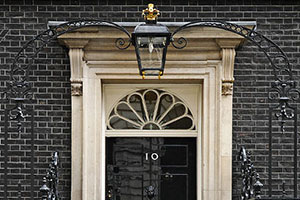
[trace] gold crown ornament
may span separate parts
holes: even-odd
[[[142,14],[145,20],[149,22],[153,22],[152,23],[157,21],[158,16],[160,15],[160,11],[158,9],[154,8],[154,4],[150,3],[149,5],[148,3],[148,8],[147,8],[144,10],[143,10]]]

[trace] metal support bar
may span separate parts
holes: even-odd
[[[272,195],[272,123],[273,109],[271,106],[269,109],[269,151],[268,170],[269,168],[268,174],[269,172],[268,181],[268,196],[271,197]]]
[[[298,143],[298,139],[297,124],[297,106],[294,111],[295,112],[294,121],[294,197],[295,199],[298,195],[297,196],[298,184],[298,145],[297,147]]]

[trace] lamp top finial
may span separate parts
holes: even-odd
[[[149,5],[148,3],[148,8],[147,8],[144,10],[143,10],[142,14],[147,23],[156,23],[157,19],[160,14],[160,11],[158,9],[154,8],[154,4],[150,3]]]

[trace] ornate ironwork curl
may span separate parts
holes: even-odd
[[[11,109],[9,113],[9,119],[17,122],[17,127],[18,133],[21,133],[22,131],[22,127],[23,127],[22,123],[25,118],[29,116],[28,114],[25,114],[26,110],[26,108],[24,108],[23,101],[23,99],[17,100],[19,99],[15,99],[16,104],[14,108]]]
[[[272,83],[272,87],[269,89],[268,94],[268,98],[271,102],[275,100],[278,104],[273,107],[274,108],[280,110],[276,112],[275,113],[275,117],[280,120],[280,125],[282,133],[286,132],[285,131],[285,127],[284,126],[286,122],[286,120],[293,119],[295,116],[295,107],[291,106],[289,102],[294,102],[299,101],[300,96],[300,92],[296,87],[296,83],[293,81],[288,81],[283,83],[283,82],[276,81]]]
[[[125,50],[125,49],[129,48],[129,47],[131,44],[131,40],[130,38],[128,42],[127,43],[128,43],[126,46],[126,43],[125,39],[121,38],[117,38],[115,42],[115,46],[119,49],[121,50]]]
[[[175,47],[177,49],[182,49],[186,47],[187,45],[187,40],[183,37],[181,37],[179,38],[174,39],[173,37],[171,42],[173,47]]]

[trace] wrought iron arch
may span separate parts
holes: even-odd
[[[274,81],[271,86],[268,92],[269,100],[278,102],[279,103],[274,109],[278,108],[281,110],[276,113],[276,117],[281,119],[281,129],[283,133],[285,131],[284,126],[286,119],[293,119],[295,115],[294,110],[296,109],[290,105],[290,100],[294,101],[298,101],[300,97],[300,91],[296,87],[296,83],[293,76],[292,68],[287,55],[278,45],[268,38],[254,30],[255,27],[252,29],[233,23],[221,21],[206,21],[196,20],[198,21],[193,21],[186,24],[177,28],[172,34],[172,44],[175,48],[179,49],[186,48],[188,41],[184,37],[180,37],[174,40],[175,35],[183,30],[194,27],[211,27],[221,29],[232,32],[241,36],[245,38],[257,46],[259,50],[263,52],[269,61],[273,69],[274,77]]]
[[[119,25],[115,23],[107,21],[93,20],[81,20],[64,23],[59,25],[51,28],[43,32],[36,36],[25,44],[15,57],[11,66],[10,76],[10,80],[4,93],[4,99],[14,101],[16,105],[12,110],[18,110],[14,116],[11,116],[13,119],[18,121],[18,128],[19,132],[21,132],[22,125],[21,121],[27,116],[23,113],[24,108],[22,103],[26,100],[32,100],[33,97],[31,85],[29,81],[29,76],[30,68],[39,53],[43,51],[44,47],[52,41],[64,34],[75,30],[80,28],[96,26],[102,26],[111,27],[120,30],[128,36],[128,42],[123,38],[117,38],[115,42],[116,47],[120,49],[126,49],[131,45],[130,38],[130,33],[126,29]]]

